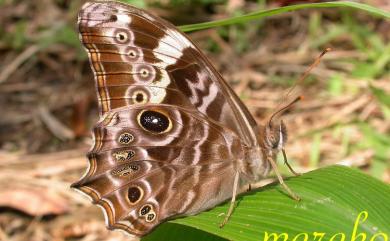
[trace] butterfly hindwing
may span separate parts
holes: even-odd
[[[228,198],[232,192],[232,181],[230,177],[234,175],[235,167],[233,160],[242,159],[242,144],[234,132],[225,130],[216,124],[208,121],[195,113],[170,106],[152,105],[148,104],[144,106],[135,106],[120,108],[114,111],[107,112],[94,129],[95,144],[89,155],[89,169],[81,180],[73,185],[91,197],[94,202],[104,208],[106,214],[108,226],[112,228],[120,228],[138,236],[144,235],[166,219],[178,216],[194,214],[210,207]],[[151,131],[150,126],[145,126],[141,119],[142,113],[158,112],[169,118],[166,131],[160,128],[158,133]],[[193,128],[184,128],[189,125]],[[146,205],[148,212],[144,211]]]

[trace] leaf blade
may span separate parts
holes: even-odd
[[[287,6],[266,10],[262,10],[254,12],[240,16],[219,20],[201,23],[180,26],[179,28],[183,31],[186,32],[204,29],[234,24],[242,23],[263,18],[266,17],[297,10],[312,8],[325,8],[346,7],[350,8],[364,11],[374,16],[381,17],[386,19],[390,19],[390,13],[385,11],[386,10],[379,9],[369,5],[355,2],[341,1],[335,2],[312,3],[304,4],[300,4]]]
[[[210,235],[197,240],[214,240],[216,236],[229,240],[264,240],[265,232],[278,234],[285,233],[289,236],[289,240],[303,232],[311,235],[315,232],[323,232],[328,235],[327,240],[333,235],[340,232],[345,233],[347,239],[351,237],[354,223],[359,214],[363,211],[368,211],[368,219],[360,225],[358,231],[367,233],[367,237],[371,237],[380,231],[390,234],[390,206],[383,203],[390,203],[390,186],[356,170],[340,166],[332,166],[307,173],[299,177],[290,178],[285,182],[302,197],[303,201],[297,202],[288,197],[280,186],[273,184],[237,198],[239,202],[234,212],[231,219],[223,229],[219,229],[218,224],[224,219],[219,214],[226,211],[228,207],[226,203],[211,210],[198,215],[169,221],[179,225],[175,227],[180,229],[180,225],[202,230]],[[168,240],[182,240],[187,235],[176,231],[175,235],[169,236]],[[148,240],[159,240],[153,233],[148,236]]]

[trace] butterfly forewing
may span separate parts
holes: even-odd
[[[256,124],[246,108],[206,58],[190,40],[171,24],[160,18],[151,15],[146,12],[127,5],[115,2],[95,2],[86,4],[81,11],[79,17],[79,27],[82,41],[89,53],[92,68],[94,71],[101,115],[112,109],[135,104],[154,103],[172,104],[195,109],[209,118],[238,133],[248,146],[254,146],[258,143],[254,135]]]

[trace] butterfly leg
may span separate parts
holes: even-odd
[[[236,172],[233,187],[233,193],[229,208],[227,213],[223,221],[220,225],[220,228],[222,228],[228,221],[234,209],[235,203],[237,192],[239,181],[239,172]]]
[[[302,199],[296,194],[285,184],[281,175],[279,172],[276,164],[272,158],[268,158],[268,160],[271,164],[273,169],[274,170],[277,177],[279,181],[282,186],[289,194],[292,198],[298,201],[299,201]]]
[[[293,169],[290,165],[287,160],[287,157],[284,149],[282,149],[283,159],[284,157],[284,163],[286,164],[290,171],[292,173],[296,176],[300,176],[302,174],[300,173],[295,172],[295,170],[293,170]]]

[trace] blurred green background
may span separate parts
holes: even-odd
[[[206,54],[248,107],[260,124],[283,102],[286,94],[321,51],[328,47],[333,49],[311,73],[309,77],[295,88],[292,97],[303,94],[306,98],[288,111],[283,117],[289,131],[289,141],[285,147],[291,163],[300,173],[336,163],[359,168],[378,179],[390,184],[390,21],[387,17],[371,15],[367,11],[345,8],[304,9],[270,16],[249,22],[190,32],[189,36]],[[6,200],[0,203],[0,238],[11,237],[18,241],[30,235],[35,240],[55,240],[81,239],[98,233],[103,239],[107,234],[99,217],[92,210],[79,208],[79,204],[90,205],[67,189],[67,185],[78,178],[86,166],[85,153],[91,144],[90,130],[98,118],[93,78],[86,55],[78,39],[77,26],[77,13],[84,1],[50,0],[32,1],[0,0],[0,180],[3,190],[12,183],[18,187],[50,191],[54,196],[44,198],[22,192],[24,198],[52,200],[51,205],[57,207],[41,211],[29,208],[17,201],[8,193]],[[188,1],[182,0],[138,1],[123,1],[147,9],[179,26],[228,18],[260,10],[275,8],[301,3],[320,2],[283,0],[267,1],[221,0],[206,0]],[[389,13],[390,3],[386,0],[361,0],[365,3]],[[89,219],[89,228],[74,230],[74,226],[84,219]],[[290,175],[281,160],[280,165],[285,175]],[[73,209],[82,210],[76,216]],[[34,230],[26,229],[32,225],[36,225]],[[119,241],[124,237],[115,234]]]

